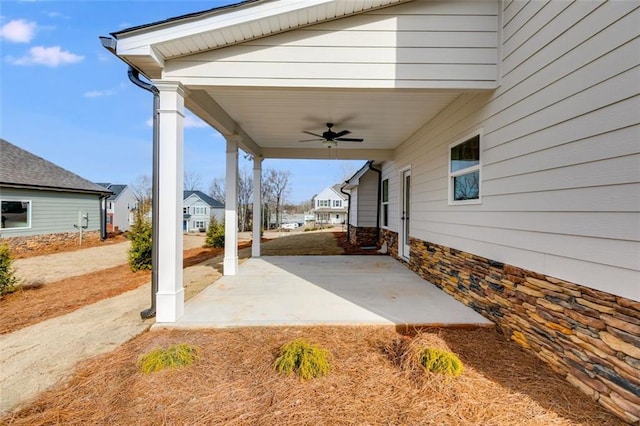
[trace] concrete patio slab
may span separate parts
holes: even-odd
[[[249,259],[240,266],[239,273],[234,276],[225,276],[185,303],[185,314],[176,324],[156,323],[154,327],[196,328],[201,327],[215,328],[249,326],[314,325],[361,325],[432,326],[492,326],[491,322],[415,274],[388,256],[267,256]]]

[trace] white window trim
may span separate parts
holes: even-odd
[[[447,164],[448,176],[448,205],[473,205],[482,203],[482,163],[483,141],[483,129],[480,128],[457,140],[448,146],[448,160]],[[477,165],[469,167],[453,172],[451,172],[451,152],[452,148],[465,142],[475,136],[479,136],[479,160]],[[478,194],[478,199],[468,200],[454,200],[453,191],[454,191],[453,178],[470,173],[470,172],[479,171]]]
[[[390,196],[390,181],[389,177],[381,179],[380,197],[381,205],[380,216],[381,214],[380,223],[380,227],[384,229],[390,229],[391,225],[390,224],[389,216]],[[387,201],[385,202],[383,197],[384,197],[383,189],[385,180],[387,183]],[[387,225],[383,224],[384,220],[383,211],[384,213],[384,205],[387,205]]]
[[[17,202],[27,202],[29,203],[28,214],[28,226],[24,227],[1,228],[4,231],[21,230],[30,229],[33,227],[32,220],[32,216],[33,204],[31,199],[19,199],[15,200],[11,199],[3,199],[1,200],[0,201],[0,207],[2,202],[2,201]]]

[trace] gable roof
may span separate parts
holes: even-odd
[[[0,138],[0,186],[71,192],[77,192],[101,194],[111,194],[111,191],[95,183],[89,181],[53,163],[20,148]]]
[[[347,198],[347,195],[341,192],[342,184],[336,184],[330,187],[344,200],[348,199]]]
[[[224,204],[217,200],[198,190],[194,191],[189,191],[185,190],[183,196],[183,200],[185,200],[191,196],[191,195],[195,195],[201,199],[211,207],[216,208],[224,208]]]
[[[113,194],[107,199],[113,201],[117,199],[120,195],[127,187],[127,185],[122,184],[100,183],[96,183],[99,185],[104,187],[113,192]]]

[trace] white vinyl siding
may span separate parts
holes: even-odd
[[[3,237],[24,236],[73,232],[78,232],[74,225],[78,225],[79,212],[87,213],[89,218],[88,227],[84,231],[96,231],[100,229],[100,202],[98,194],[87,194],[25,189],[0,188],[0,200],[7,201],[30,201],[30,226],[26,228],[1,229],[0,233]]]
[[[498,8],[496,2],[447,2],[415,1],[407,4],[385,8],[355,16],[318,24],[220,49],[194,55],[167,60],[165,64],[164,78],[180,80],[187,84],[266,86],[273,84],[280,86],[335,87],[408,88],[451,88],[490,89],[496,87],[498,50]]]
[[[640,10],[637,2],[515,2],[504,14],[501,87],[493,93],[463,94],[398,148],[393,162],[383,164],[383,178],[390,178],[390,227],[398,231],[398,170],[412,164],[412,236],[640,301],[639,273],[640,227],[637,216],[640,211],[640,56]],[[482,205],[448,205],[448,153],[449,145],[482,126]]]
[[[359,211],[358,222],[358,226],[363,227],[374,227],[377,225],[377,221],[378,205],[377,207],[378,181],[377,174],[373,172],[366,172],[359,180],[358,213]]]

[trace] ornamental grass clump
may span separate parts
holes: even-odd
[[[307,380],[327,375],[330,370],[330,363],[332,359],[331,353],[318,345],[310,344],[305,340],[300,338],[291,341],[281,346],[279,354],[274,363],[274,367],[277,372],[289,375],[295,372],[302,380]]]
[[[444,374],[449,376],[458,377],[463,371],[463,365],[457,355],[451,352],[435,348],[424,348],[419,354],[419,361],[426,371]]]
[[[172,368],[185,367],[194,363],[199,358],[199,350],[197,347],[184,343],[169,346],[167,349],[158,348],[138,358],[137,365],[143,373],[149,374],[167,368]]]

